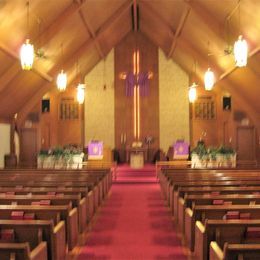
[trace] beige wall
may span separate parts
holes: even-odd
[[[190,136],[189,129],[189,111],[188,90],[189,78],[187,74],[175,63],[171,59],[167,59],[161,49],[159,49],[159,107],[160,129],[160,148],[167,152],[169,146],[173,144],[177,139],[183,138],[188,141]]]
[[[110,148],[114,148],[115,144],[114,109],[114,49],[108,55],[105,61],[105,67],[103,60],[98,63],[89,74],[86,75],[85,80],[86,85],[85,108],[85,141],[86,145],[92,139],[98,140],[102,140],[105,146],[109,146]],[[104,89],[104,83],[107,86]]]

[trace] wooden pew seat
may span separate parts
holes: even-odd
[[[45,242],[40,242],[35,248],[31,250],[30,247],[29,243],[25,242],[26,243],[0,243],[0,259],[3,260],[8,260],[12,259],[19,260],[46,260],[48,259],[47,252],[47,243]]]
[[[210,260],[234,260],[238,259],[249,260],[256,260],[260,259],[260,244],[235,244],[225,243],[224,247],[222,250],[215,240],[210,243]]]

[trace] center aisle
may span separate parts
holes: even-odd
[[[136,181],[114,183],[112,187],[110,196],[100,210],[97,217],[97,221],[92,229],[85,245],[81,250],[78,260],[89,259],[123,259],[174,259],[179,260],[186,259],[179,239],[176,234],[170,214],[164,204],[164,201],[161,196],[160,186],[156,181],[155,172],[152,173],[154,182],[151,182],[151,174],[144,172],[143,175],[140,171],[134,174]],[[146,175],[148,179],[148,183],[143,182]],[[141,182],[137,182],[140,174]]]

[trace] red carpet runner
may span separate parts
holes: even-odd
[[[169,212],[165,206],[164,201],[161,196],[160,186],[156,181],[154,167],[150,171],[145,168],[144,172],[136,170],[132,171],[134,177],[128,179],[130,172],[126,169],[119,173],[119,182],[113,184],[110,196],[102,207],[97,217],[97,221],[90,233],[89,237],[78,258],[79,260],[88,259],[110,260],[117,259],[156,259],[160,260],[173,259],[179,260],[186,259],[179,239],[176,234]],[[149,180],[145,183],[145,175]],[[151,180],[151,175],[153,175],[153,183]],[[139,178],[142,181],[138,182]]]

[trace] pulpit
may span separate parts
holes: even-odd
[[[143,168],[145,162],[147,162],[147,148],[141,147],[128,147],[130,148],[126,148],[126,160],[129,164],[130,161],[130,166],[133,168]]]

